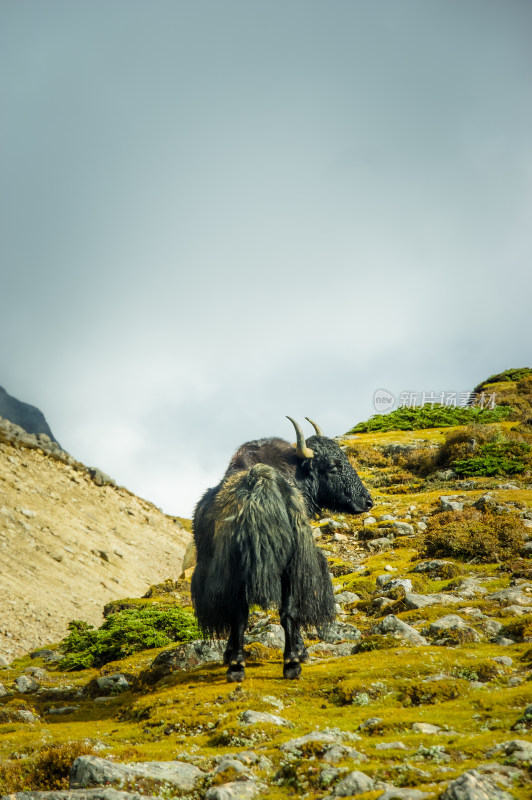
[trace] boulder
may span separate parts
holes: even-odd
[[[164,761],[142,762],[126,764],[115,762],[95,756],[88,755],[78,757],[74,762],[71,769],[69,781],[69,788],[73,789],[112,784],[119,786],[133,782],[138,779],[146,779],[164,783],[181,792],[190,792],[194,790],[199,779],[205,777],[205,773],[193,765],[188,763],[176,761]]]

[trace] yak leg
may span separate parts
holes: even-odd
[[[231,630],[227,646],[224,655],[224,663],[229,665],[226,676],[228,682],[240,682],[244,680],[245,676],[244,632],[247,626],[249,613],[249,608],[247,604],[240,604],[232,618],[231,623]]]
[[[301,635],[300,628],[290,594],[290,586],[289,581],[286,577],[282,582],[282,606],[280,612],[280,621],[285,633],[284,663],[283,668],[283,676],[288,679],[294,679],[299,677],[301,673],[301,661],[308,659],[308,653],[306,649]]]

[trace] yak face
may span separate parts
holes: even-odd
[[[310,512],[325,508],[335,511],[353,514],[359,514],[369,510],[374,505],[370,494],[363,484],[348,458],[335,441],[323,436],[312,436],[307,440],[307,444],[314,452],[314,457],[303,462],[300,468],[306,474],[302,481],[307,485],[303,491]]]

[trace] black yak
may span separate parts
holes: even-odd
[[[363,513],[373,505],[370,495],[337,442],[324,436],[318,426],[310,420],[317,433],[306,442],[300,426],[290,418],[296,430],[297,442],[295,446],[279,438],[262,439],[245,443],[235,453],[221,482],[206,492],[197,505],[193,517],[194,536],[197,553],[197,563],[192,579],[192,598],[200,627],[208,635],[229,635],[223,663],[228,664],[227,681],[242,681],[245,676],[244,632],[247,625],[250,605],[278,609],[285,634],[284,678],[297,678],[301,672],[301,663],[307,656],[299,626],[321,625],[334,621],[335,601],[326,558],[314,542],[309,516],[322,508],[353,514]]]

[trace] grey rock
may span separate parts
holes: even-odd
[[[115,480],[110,477],[106,474],[97,468],[93,467],[88,467],[87,470],[93,481],[97,486],[102,486],[107,485],[116,486]]]
[[[247,645],[256,642],[268,647],[284,650],[285,637],[283,627],[279,624],[269,623],[260,623],[254,626],[245,637],[244,641]]]
[[[452,469],[448,468],[450,469],[440,470],[434,473],[434,477],[443,480],[451,480],[456,477],[456,473]]]
[[[205,794],[205,800],[250,800],[259,794],[259,789],[256,783],[250,780],[245,781],[239,780],[216,786],[210,787]]]
[[[393,749],[406,750],[408,749],[404,743],[400,741],[394,742],[384,742],[376,744],[375,747],[378,750],[389,750]]]
[[[440,496],[440,501],[441,511],[463,511],[463,502],[456,500],[456,496]]]
[[[45,680],[50,677],[48,671],[40,667],[29,667],[24,670],[24,674],[29,675],[37,680]]]
[[[67,706],[52,708],[48,708],[46,711],[47,714],[52,715],[67,715],[72,714],[79,710],[80,707],[76,705],[72,706]]]
[[[31,724],[38,721],[38,717],[30,711],[26,709],[20,709],[15,711],[15,717],[25,723]]]
[[[333,794],[334,797],[340,797],[355,796],[376,788],[373,780],[363,773],[359,771],[353,771],[348,775],[334,787]]]
[[[516,642],[512,639],[503,636],[499,636],[494,639],[494,643],[495,643],[501,646],[510,646],[515,644]]]
[[[405,788],[389,787],[382,794],[378,796],[377,800],[423,800],[426,798],[433,797],[432,793],[423,792],[423,791],[411,788]]]
[[[474,507],[482,511],[493,511],[497,506],[497,502],[493,496],[489,493],[485,493],[480,497],[473,503],[473,507]]]
[[[429,595],[424,595],[410,592],[405,595],[405,604],[408,609],[419,609],[427,606],[436,605],[451,605],[461,602],[461,599],[453,595],[440,593],[436,593]]]
[[[164,651],[155,658],[150,667],[150,671],[159,678],[178,670],[189,670],[197,666],[223,659],[226,641],[220,640],[211,641],[207,640],[196,640],[173,649]]]
[[[445,633],[459,630],[466,636],[468,641],[479,642],[483,639],[474,628],[470,627],[460,616],[454,614],[450,614],[439,619],[431,623],[428,628],[428,635],[432,637],[436,636],[440,636]]]
[[[360,598],[356,593],[348,591],[340,591],[335,596],[335,601],[341,605],[349,604],[361,601]]]
[[[376,518],[372,516],[367,516],[363,521],[363,525],[366,526],[373,524],[377,522]]]
[[[450,566],[452,562],[447,561],[443,560],[436,559],[434,560],[426,561],[422,562],[415,567],[412,571],[415,573],[433,573],[431,572],[437,573],[443,570],[446,566]]]
[[[410,579],[393,578],[387,580],[382,587],[383,591],[389,592],[399,588],[403,588],[407,592],[411,592],[412,588],[412,583]]]
[[[498,656],[491,659],[493,660],[493,661],[507,667],[511,667],[513,663],[513,659],[511,657],[505,656]]]
[[[344,657],[352,654],[354,650],[354,646],[352,642],[330,643],[321,642],[310,646],[307,649],[309,655],[313,657],[323,658],[332,657]]]
[[[415,532],[414,526],[409,523],[401,521],[396,520],[391,523],[391,526],[396,536],[413,536]]]
[[[98,677],[95,682],[101,695],[117,694],[130,688],[130,685],[126,677],[120,673]]]
[[[290,726],[291,724],[289,721],[279,716],[265,712],[260,712],[252,710],[246,710],[240,714],[240,722],[244,725],[267,724],[272,724],[280,726]]]
[[[417,733],[430,734],[430,735],[439,733],[441,731],[441,727],[433,724],[422,722],[416,722],[412,724],[412,729]]]
[[[416,524],[418,531],[423,532],[425,532],[427,530],[428,526],[426,522],[422,521],[418,521]]]
[[[313,732],[303,736],[290,740],[281,744],[279,749],[284,752],[288,752],[294,754],[301,754],[307,744],[318,745],[322,747],[324,751],[329,747],[339,743],[339,737],[335,734],[323,732]]]
[[[326,749],[321,759],[327,763],[334,764],[340,761],[345,760],[359,761],[361,762],[369,760],[367,756],[353,748],[340,744],[334,744]]]
[[[249,767],[240,760],[226,754],[219,762],[215,768],[214,773],[217,775],[221,775],[229,770],[240,775],[251,775]]]
[[[40,687],[40,685],[35,679],[30,676],[25,675],[21,675],[16,678],[14,682],[16,686],[18,692],[23,693],[29,693],[37,691]]]
[[[119,786],[139,778],[145,778],[167,783],[172,787],[181,791],[190,792],[195,788],[198,779],[205,776],[204,772],[191,764],[177,761],[159,761],[125,764],[114,762],[94,756],[79,756],[74,762],[71,769],[69,783],[69,788],[84,788],[94,786],[104,786],[108,784],[115,784]]]
[[[472,578],[464,578],[461,582],[458,588],[454,589],[455,593],[466,599],[474,598],[478,595],[482,595],[487,593],[486,588],[480,585],[478,581]]]
[[[501,630],[503,626],[501,623],[496,620],[490,619],[480,621],[480,626],[482,630],[487,636],[492,638],[497,636]]]
[[[521,553],[526,556],[532,555],[532,541],[528,541],[523,545]]]
[[[383,634],[390,634],[400,639],[416,646],[426,645],[428,643],[425,637],[420,634],[411,626],[399,619],[394,614],[390,614],[372,628],[372,633]]]
[[[523,761],[525,762],[532,761],[532,742],[526,740],[516,739],[512,739],[496,746],[487,752],[487,756],[490,757],[496,756],[501,753],[515,761]]]
[[[358,729],[362,731],[370,731],[375,729],[379,727],[380,723],[382,723],[383,719],[378,717],[371,717],[363,721],[360,725]]]
[[[0,697],[4,696],[8,694],[8,692],[3,685],[3,684],[0,683]]]
[[[361,633],[357,627],[348,623],[336,622],[331,624],[324,626],[318,628],[318,635],[322,641],[333,644],[347,640],[352,641],[358,641],[361,637]]]
[[[514,588],[510,587],[510,588],[500,590],[492,594],[488,595],[488,599],[496,602],[503,606],[508,606],[514,604],[520,606],[527,606],[532,605],[532,597],[526,595],[518,588]]]
[[[365,542],[366,548],[371,552],[382,552],[390,550],[393,548],[393,544],[390,538],[384,537],[375,539]]]
[[[495,783],[487,776],[472,768],[454,780],[450,782],[447,788],[442,794],[440,800],[513,800],[512,795],[497,787]]]
[[[0,668],[7,667],[9,664],[9,662],[4,656],[0,655]]]

